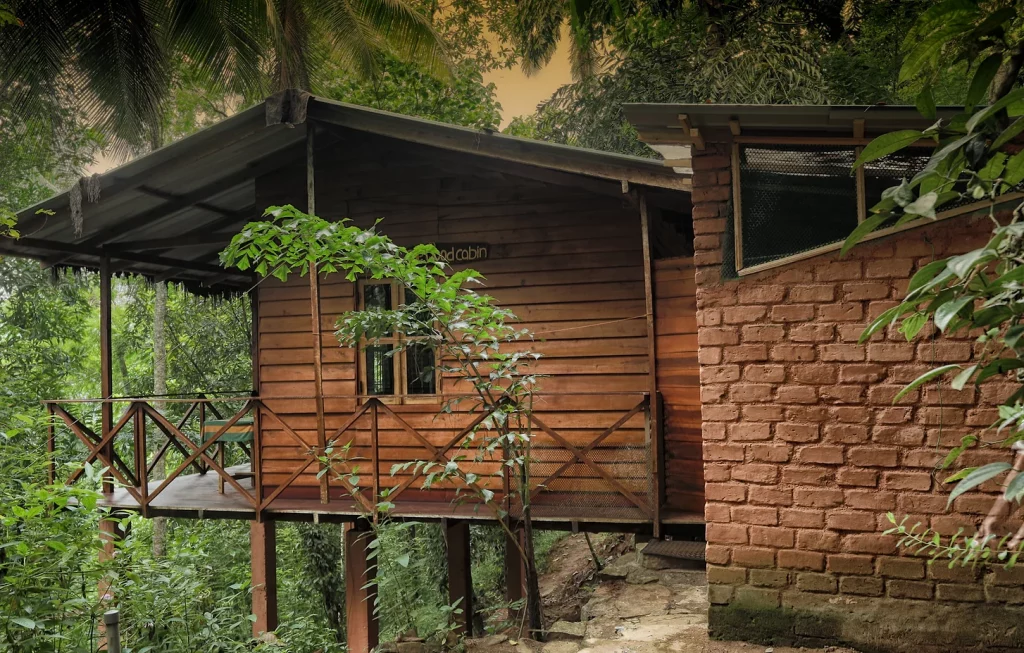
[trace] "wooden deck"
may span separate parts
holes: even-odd
[[[161,494],[151,501],[148,517],[163,517],[256,520],[256,510],[237,490],[227,485],[222,495],[218,490],[217,474],[212,472],[205,474],[189,474],[176,477]],[[587,516],[567,505],[538,505],[533,508],[533,518],[542,528],[602,531],[646,531],[651,529],[650,521],[629,508],[603,508],[595,515]],[[313,498],[292,498],[282,497],[273,501],[263,513],[262,518],[289,521],[309,521],[348,522],[364,517],[361,507],[353,500],[333,499],[326,505]],[[486,522],[495,520],[494,512],[479,505],[434,501],[406,501],[398,505],[391,514],[393,518],[412,521],[434,521],[442,519],[459,519]],[[117,509],[140,512],[140,504],[123,488],[115,488],[113,493],[103,498],[98,505]],[[703,514],[673,513],[666,516],[665,524],[670,527],[700,525],[704,523]],[[232,473],[249,471],[246,465],[227,468]],[[245,489],[252,489],[251,479],[239,481]],[[149,481],[150,490],[155,489],[161,481]]]

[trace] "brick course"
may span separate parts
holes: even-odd
[[[814,607],[824,593],[879,598],[870,600],[958,605],[980,602],[1010,606],[1024,602],[1024,571],[1010,583],[1001,576],[926,566],[922,561],[901,556],[894,537],[881,534],[889,525],[883,513],[892,510],[946,533],[962,525],[973,529],[991,504],[992,494],[970,493],[958,500],[951,513],[944,507],[948,490],[932,477],[932,467],[972,427],[989,425],[994,417],[993,406],[1014,389],[997,383],[961,392],[930,387],[911,393],[894,406],[893,399],[906,383],[937,363],[970,361],[974,348],[967,338],[908,343],[895,328],[881,332],[864,345],[856,341],[868,321],[901,300],[911,273],[935,258],[961,253],[984,243],[991,231],[987,222],[970,215],[861,245],[843,260],[830,253],[737,279],[722,280],[721,254],[731,210],[731,187],[715,174],[729,170],[728,148],[710,143],[704,151],[694,151],[694,233],[719,237],[695,243],[701,380],[714,390],[702,395],[703,420],[725,428],[705,431],[705,467],[708,503],[716,522],[707,526],[713,631],[715,610],[753,602],[762,610],[791,602]],[[1010,459],[1003,452],[970,459],[971,464]]]

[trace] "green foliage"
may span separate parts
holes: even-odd
[[[928,556],[928,566],[940,561],[946,562],[947,568],[997,564],[1010,568],[1014,567],[1024,547],[1024,542],[1013,542],[1009,534],[1001,538],[991,535],[980,538],[964,535],[964,529],[960,529],[947,539],[929,528],[921,528],[921,522],[906,527],[907,516],[898,521],[893,513],[888,513],[887,518],[894,526],[886,530],[883,534],[900,536],[896,546],[915,556]]]
[[[17,113],[24,113],[62,92],[64,103],[76,107],[109,138],[116,153],[126,155],[152,144],[162,125],[166,104],[179,78],[174,67],[187,60],[201,78],[246,98],[262,98],[268,91],[292,87],[315,89],[325,62],[332,61],[356,77],[375,77],[382,57],[388,54],[417,65],[435,77],[447,78],[450,58],[430,20],[404,0],[287,0],[266,4],[228,0],[200,3],[181,1],[162,3],[97,3],[86,0],[19,0],[11,6],[24,25],[5,27],[0,46],[0,94],[10,100]]]
[[[901,2],[869,1],[842,3],[843,12],[836,13],[840,3],[748,2],[741,0],[716,7],[708,3],[685,3],[669,8],[651,3],[623,3],[623,13],[602,26],[601,39],[596,43],[601,60],[594,73],[561,88],[533,116],[514,119],[505,131],[513,134],[593,148],[645,156],[651,155],[625,119],[620,107],[629,102],[806,104],[904,102],[913,95],[919,80],[900,81],[900,44],[918,14],[930,5],[928,1]],[[931,86],[935,100],[950,102],[962,83],[958,69],[937,74]],[[541,39],[544,22],[523,24],[533,30],[527,37]],[[513,37],[524,60],[531,57],[520,41],[524,37]],[[517,2],[510,12],[526,12],[526,5]],[[514,20],[511,26],[502,34],[516,34]],[[561,3],[541,1],[542,5]]]
[[[969,0],[945,0],[923,12],[904,42],[905,55],[899,79],[923,82],[917,105],[929,119],[935,119],[934,81],[952,66],[968,65],[972,72],[964,98],[965,110],[950,119],[939,120],[923,131],[909,130],[882,135],[865,147],[855,166],[874,161],[922,139],[933,139],[937,146],[927,165],[911,179],[885,191],[869,218],[844,242],[843,254],[881,225],[896,227],[915,220],[931,219],[953,202],[980,202],[992,225],[992,236],[982,248],[927,264],[911,278],[904,301],[880,315],[862,334],[861,343],[878,331],[897,324],[908,341],[921,336],[930,320],[938,334],[977,333],[974,359],[971,365],[947,364],[922,374],[897,395],[896,401],[924,384],[946,378],[955,391],[993,379],[1022,381],[1019,370],[1024,369],[1024,222],[1024,203],[1015,205],[1004,197],[1024,181],[1024,153],[1014,141],[1024,128],[1024,89],[1013,89],[1021,70],[1020,3],[980,3]],[[975,447],[1009,447],[1024,438],[1024,389],[1022,385],[999,406],[999,420],[986,432],[966,436],[944,459],[941,468],[951,468],[965,451]],[[984,548],[958,544],[955,536],[949,545],[940,545],[939,537],[905,530],[902,523],[895,530],[907,542],[960,562],[1015,562],[1019,551],[1000,551],[1007,538],[998,543],[996,559],[990,557],[987,534]],[[1005,461],[957,471],[945,480],[956,484],[949,497],[950,503],[964,493],[1011,472],[1000,501],[1019,502],[1024,496],[1024,481]],[[996,214],[1011,212],[1009,221],[1000,221]]]
[[[388,57],[382,64],[379,76],[372,83],[340,75],[324,83],[322,90],[325,97],[384,110],[482,129],[496,129],[501,120],[500,106],[495,99],[495,84],[484,84],[480,68],[473,62],[466,62],[455,67],[449,80],[442,81],[430,76],[415,66]]]

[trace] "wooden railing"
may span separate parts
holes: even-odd
[[[459,464],[491,471],[461,480],[463,496],[467,485],[479,495],[486,484],[508,512],[516,512],[510,489],[516,481],[500,447],[492,450],[490,457],[467,459],[462,443],[490,417],[491,411],[454,413],[466,422],[461,428],[433,429],[429,435],[411,425],[401,411],[377,397],[324,397],[352,401],[355,410],[328,424],[317,441],[312,443],[288,422],[294,415],[279,416],[268,403],[311,397],[243,397],[212,398],[201,396],[185,398],[44,401],[51,415],[48,449],[51,453],[51,478],[55,478],[56,434],[64,427],[87,449],[82,462],[107,468],[105,473],[137,502],[140,511],[146,515],[171,484],[187,482],[187,471],[198,474],[214,473],[259,515],[304,480],[303,490],[308,490],[313,469],[320,489],[319,499],[305,495],[311,511],[319,511],[316,505],[345,500],[367,515],[376,514],[379,500],[393,504],[428,473],[427,465],[406,466],[402,475],[393,475],[388,467],[403,461],[381,458],[381,420],[388,420],[388,429],[406,434],[398,448],[407,459],[443,466],[459,457]],[[543,499],[546,492],[568,496],[583,510],[592,502],[598,511],[611,500],[620,502],[644,521],[657,519],[657,502],[652,494],[659,461],[652,460],[652,439],[659,436],[651,421],[650,397],[645,393],[564,393],[538,395],[537,400],[549,407],[529,414],[529,428],[545,441],[530,453],[534,477],[529,489],[531,500]],[[213,449],[237,422],[248,416],[254,421],[251,461],[252,487],[246,487],[218,461]],[[605,397],[615,397],[615,406],[631,408],[622,412],[604,409],[597,415],[619,415],[607,426],[588,423],[588,430],[575,429],[571,411],[552,407],[561,398],[592,397],[586,403],[611,404]],[[91,428],[72,412],[92,403],[126,407],[107,432]],[[286,462],[295,468],[281,473],[279,464],[271,471],[264,459],[267,431],[274,432],[276,451],[284,450],[280,438],[297,448]],[[227,404],[238,406],[212,436],[202,437],[209,414],[221,420]],[[643,456],[640,472],[634,463],[628,475],[615,470],[624,465],[620,450]],[[166,461],[171,451],[176,453],[175,466],[159,479],[152,479],[159,462]],[[81,480],[84,471],[80,466],[64,481],[70,484]],[[341,456],[335,452],[351,448],[355,455]],[[181,416],[173,420],[165,414],[172,411]],[[562,423],[550,426],[551,414]],[[617,433],[620,444],[608,444]],[[363,463],[369,464],[370,474],[362,470]],[[152,434],[163,439],[154,445]]]

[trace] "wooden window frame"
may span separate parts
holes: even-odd
[[[731,149],[734,249],[736,273],[741,277],[772,269],[832,252],[841,250],[843,242],[832,243],[763,263],[747,267],[743,266],[743,245],[740,164],[740,147],[744,145],[784,146],[791,145],[850,146],[855,156],[860,156],[864,146],[872,140],[867,138],[824,138],[738,137],[733,139]],[[892,235],[954,217],[986,209],[973,203],[937,213],[935,220],[923,218],[898,226],[875,231],[865,236],[862,241],[868,241]],[[864,168],[860,167],[855,174],[858,224],[867,218],[868,208],[866,204],[866,182]],[[1024,198],[1024,191],[1005,194],[1002,200],[1007,201]],[[936,146],[931,140],[912,144],[912,146]]]
[[[365,361],[365,347],[369,344],[364,340],[360,340],[356,362],[360,398],[364,401],[371,396],[378,399],[384,403],[409,405],[418,404],[439,404],[442,393],[441,385],[442,379],[441,366],[437,349],[435,347],[435,394],[408,394],[408,371],[406,350],[401,351],[391,357],[395,382],[395,393],[391,395],[369,395],[368,370]],[[356,286],[358,311],[365,310],[365,287],[372,285],[389,286],[391,294],[391,305],[395,308],[405,303],[405,286],[398,281],[383,279],[359,279]],[[394,332],[392,336],[380,338],[377,344],[395,346],[426,339],[426,337],[408,336]]]

